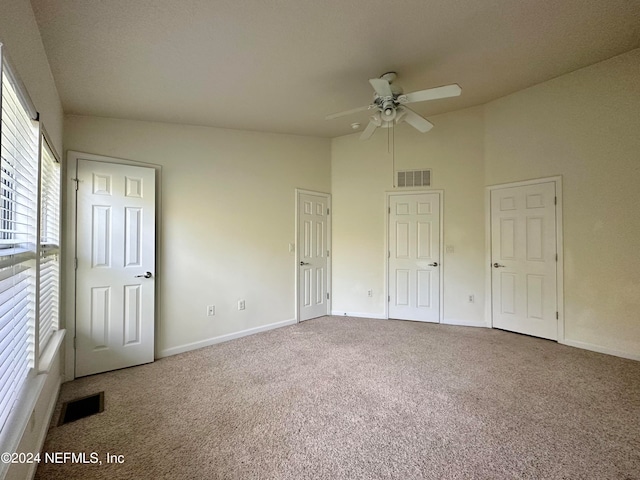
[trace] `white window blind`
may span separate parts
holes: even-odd
[[[4,425],[34,363],[35,337],[35,266],[37,214],[37,188],[39,127],[24,99],[26,94],[20,91],[19,84],[11,73],[6,63],[2,62],[0,141],[1,145],[0,172],[0,427]]]
[[[41,159],[40,242],[41,246],[39,264],[39,348],[41,353],[53,332],[58,329],[59,289],[59,230],[60,208],[60,166],[47,143],[43,138],[42,144]]]

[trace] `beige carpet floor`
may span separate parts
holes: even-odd
[[[74,479],[483,479],[640,479],[640,362],[590,352],[498,330],[340,317],[326,317],[167,358],[151,364],[80,379],[63,385],[60,402],[105,390],[105,412],[49,430],[45,452],[96,452],[102,461],[107,452],[124,456],[124,464],[39,464],[37,480]]]

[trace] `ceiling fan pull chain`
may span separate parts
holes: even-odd
[[[393,140],[392,161],[392,166],[393,184],[394,189],[396,186],[395,163],[395,124],[392,124],[393,134],[392,132]]]

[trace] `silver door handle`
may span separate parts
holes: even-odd
[[[136,275],[135,278],[150,278],[152,277],[152,273],[147,271],[145,274],[140,275]]]
[[[309,265],[311,264],[309,263],[305,263],[307,262],[300,261],[300,266]]]
[[[438,263],[436,262],[432,262],[434,263],[428,264],[428,266],[437,267],[438,265]]]
[[[504,268],[507,266],[503,265],[502,265],[496,262],[496,263],[493,264],[493,267],[496,268]]]

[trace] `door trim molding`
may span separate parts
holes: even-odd
[[[299,236],[299,198],[301,194],[314,195],[326,198],[329,211],[327,218],[327,247],[330,253],[327,259],[327,292],[329,296],[327,303],[326,315],[331,315],[333,298],[331,278],[333,253],[332,248],[332,217],[333,213],[330,193],[308,190],[299,188],[295,188],[294,209],[295,218],[294,222],[295,228],[295,238],[294,245],[295,253],[294,272],[295,292],[294,296],[295,306],[295,323],[300,323],[299,286],[299,270],[298,265],[300,261],[299,254],[299,246],[298,242]]]
[[[74,260],[77,253],[76,241],[77,229],[77,197],[74,180],[77,175],[78,160],[87,160],[97,162],[152,168],[156,171],[156,216],[155,221],[156,235],[155,296],[155,342],[158,338],[157,328],[160,323],[161,315],[158,292],[159,288],[158,276],[162,273],[160,256],[161,246],[161,240],[160,236],[162,215],[161,204],[162,167],[160,165],[75,151],[68,151],[63,172],[63,203],[66,207],[63,211],[63,224],[62,229],[65,239],[62,251],[62,279],[61,283],[64,287],[64,294],[61,299],[64,310],[63,316],[67,333],[65,337],[64,381],[70,381],[75,379],[75,352],[74,341],[76,330],[76,280]],[[154,344],[154,357],[157,358],[158,350]]]
[[[556,220],[556,247],[558,258],[556,265],[556,294],[557,310],[559,317],[557,321],[557,343],[565,343],[564,306],[564,279],[563,230],[563,214],[562,176],[556,176],[492,185],[485,187],[485,285],[485,323],[488,328],[493,328],[492,321],[492,293],[491,270],[491,192],[498,189],[517,187],[551,182],[555,183],[557,202],[555,206]]]
[[[444,254],[443,250],[444,242],[444,190],[440,189],[421,189],[423,190],[389,191],[385,192],[385,214],[386,218],[385,222],[384,261],[384,289],[385,297],[389,298],[389,225],[390,217],[389,212],[391,196],[408,195],[415,195],[435,193],[440,196],[439,218],[440,230],[439,240],[440,244],[439,279],[439,317],[438,324],[442,324],[444,317]],[[389,320],[389,300],[385,301],[384,318]]]

